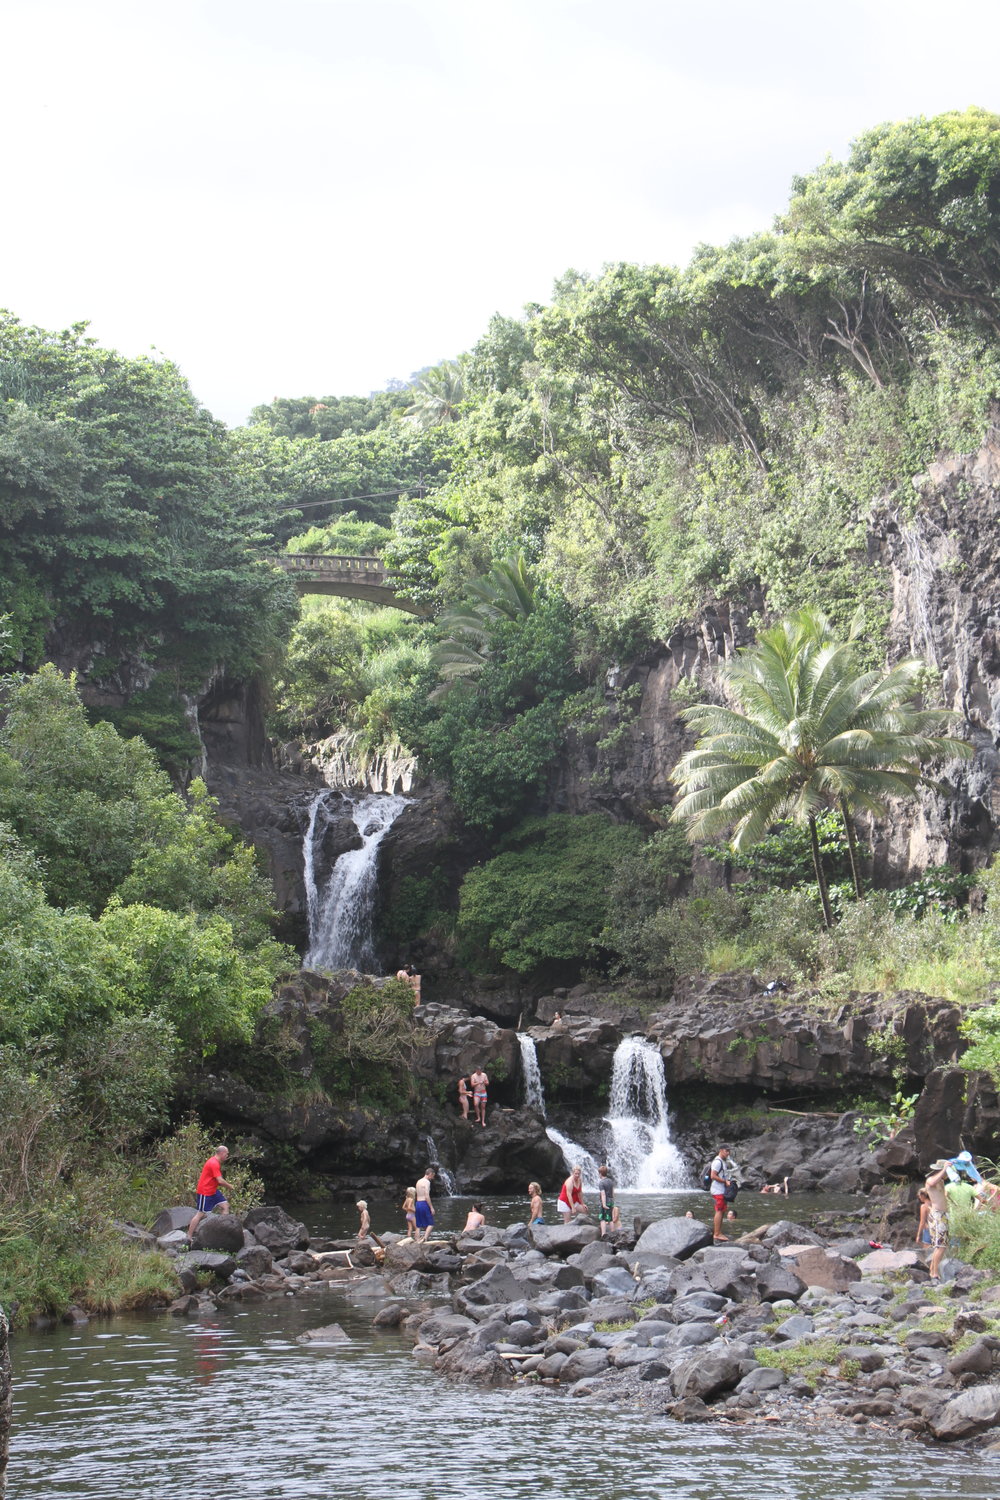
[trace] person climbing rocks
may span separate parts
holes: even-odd
[[[421,1000],[421,975],[416,972],[412,964],[405,964],[396,974],[396,979],[408,983],[413,992],[415,1006],[419,1007]]]
[[[196,1188],[196,1211],[188,1227],[187,1233],[189,1241],[193,1242],[195,1232],[203,1218],[214,1212],[227,1212],[229,1207],[226,1195],[233,1191],[232,1186],[222,1178],[222,1169],[229,1155],[228,1147],[218,1146],[204,1164]]]
[[[610,1175],[609,1167],[605,1164],[599,1167],[598,1189],[600,1202],[598,1216],[600,1227],[600,1237],[606,1237],[608,1226],[613,1224],[614,1202],[614,1183]]]
[[[929,1263],[930,1280],[939,1281],[940,1266],[949,1242],[947,1204],[944,1184],[948,1176],[949,1162],[943,1158],[931,1164],[924,1186],[930,1203],[927,1223],[932,1251]]]
[[[733,1170],[729,1160],[729,1148],[721,1145],[709,1168],[709,1191],[714,1201],[713,1238],[716,1243],[729,1240],[729,1236],[722,1234],[723,1221],[728,1207],[727,1190],[734,1179]]]
[[[486,1124],[487,1093],[489,1084],[488,1077],[480,1065],[470,1078],[470,1082],[472,1087],[475,1119],[484,1129]]]
[[[434,1211],[431,1200],[431,1187],[436,1174],[436,1168],[429,1166],[422,1177],[417,1180],[415,1187],[416,1200],[415,1204],[416,1228],[414,1238],[418,1243],[421,1239],[421,1230],[425,1243],[429,1238],[434,1225]]]

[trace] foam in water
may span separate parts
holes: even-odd
[[[371,793],[352,802],[352,819],[362,838],[362,847],[345,852],[337,860],[324,887],[319,886],[315,874],[316,854],[329,823],[329,792],[321,792],[313,803],[304,842],[304,870],[310,945],[305,961],[307,967],[329,970],[352,968],[372,973],[376,966],[372,934],[377,881],[377,865],[380,842],[411,799],[398,796]]]
[[[689,1185],[682,1156],[670,1137],[663,1061],[658,1049],[641,1037],[633,1036],[622,1040],[614,1053],[609,1114],[606,1118],[612,1137],[608,1155],[611,1174],[618,1190],[640,1193],[679,1189]]]

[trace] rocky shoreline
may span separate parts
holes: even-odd
[[[728,1243],[713,1245],[709,1228],[696,1219],[669,1217],[600,1239],[597,1226],[583,1217],[572,1225],[487,1227],[419,1244],[388,1234],[381,1243],[315,1238],[278,1206],[266,1206],[238,1217],[216,1214],[199,1225],[193,1249],[186,1248],[187,1208],[166,1209],[149,1232],[122,1225],[129,1237],[173,1257],[181,1291],[168,1310],[178,1317],[196,1317],[218,1308],[331,1289],[361,1290],[381,1301],[373,1327],[409,1336],[416,1360],[446,1377],[495,1388],[526,1382],[614,1405],[629,1401],[681,1422],[852,1424],[904,1437],[971,1443],[1000,1452],[1000,1286],[993,1275],[952,1258],[943,1263],[941,1285],[932,1285],[916,1251],[875,1248],[856,1234],[826,1233],[782,1218]]]

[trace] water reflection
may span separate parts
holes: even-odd
[[[72,1496],[76,1500],[195,1500],[226,1491],[260,1500],[344,1500],[368,1493],[393,1493],[417,1500],[534,1500],[540,1493],[558,1500],[721,1500],[734,1494],[777,1500],[919,1500],[940,1500],[960,1492],[966,1500],[993,1500],[996,1480],[975,1456],[838,1433],[774,1433],[743,1429],[678,1426],[661,1417],[528,1388],[488,1393],[451,1385],[415,1365],[405,1341],[370,1330],[371,1302],[326,1291],[192,1324],[160,1316],[15,1340],[16,1425],[11,1464],[11,1497]],[[295,1343],[297,1333],[337,1318],[352,1338],[350,1345],[317,1349]]]

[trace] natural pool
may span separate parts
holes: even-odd
[[[129,1500],[199,1500],[219,1494],[263,1500],[340,1500],[364,1494],[459,1500],[531,1500],[540,1493],[561,1500],[732,1500],[733,1495],[767,1500],[930,1500],[961,1494],[965,1500],[995,1500],[1000,1491],[992,1459],[841,1430],[765,1430],[728,1426],[681,1426],[658,1416],[528,1387],[495,1392],[456,1386],[414,1364],[407,1341],[370,1329],[375,1300],[363,1290],[351,1295],[325,1290],[189,1322],[170,1317],[126,1318],[16,1337],[12,1347],[16,1384],[15,1427],[9,1478],[9,1500],[43,1496]],[[324,1349],[296,1344],[296,1334],[335,1319],[352,1335],[350,1345]],[[350,1215],[340,1204],[326,1216],[310,1212],[310,1227],[339,1227]],[[442,1204],[442,1217],[464,1220],[468,1199]],[[502,1218],[503,1200],[488,1200],[489,1217]]]

